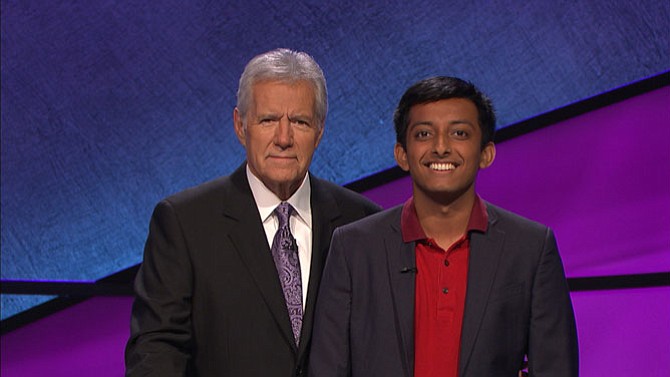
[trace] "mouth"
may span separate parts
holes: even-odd
[[[292,167],[297,161],[296,157],[292,156],[279,156],[275,155],[273,156],[268,156],[266,161],[270,164],[276,168],[281,168]]]
[[[438,171],[451,171],[455,170],[457,166],[453,163],[447,162],[432,162],[427,165],[431,170]]]
[[[286,160],[293,160],[297,158],[295,156],[291,156],[285,155],[287,156],[281,155],[272,155],[268,156],[269,159]]]

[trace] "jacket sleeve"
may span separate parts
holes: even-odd
[[[562,263],[559,255],[555,238],[551,230],[547,228],[542,255],[539,261],[533,284],[528,356],[529,362],[529,375],[538,377],[551,376],[561,377],[578,376],[578,345],[576,327],[572,305]]]
[[[191,355],[192,333],[191,318],[192,272],[190,259],[178,216],[169,201],[162,201],[156,207],[151,219],[149,233],[144,252],[144,259],[135,281],[135,291],[136,295],[132,310],[131,321],[131,334],[125,351],[126,376],[182,376],[186,375]]]
[[[351,375],[350,344],[349,340],[350,332],[351,297],[352,291],[350,270],[347,264],[344,244],[341,229],[337,229],[333,235],[328,258],[325,267],[320,288],[316,307],[308,374],[311,377],[345,377]]]

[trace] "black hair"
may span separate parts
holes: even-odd
[[[483,147],[494,139],[496,118],[494,109],[490,99],[471,83],[456,77],[438,76],[422,80],[409,87],[402,97],[394,113],[394,123],[397,141],[406,149],[407,130],[409,123],[409,112],[413,106],[453,98],[463,98],[472,101],[478,110],[478,120],[482,135],[481,147]]]

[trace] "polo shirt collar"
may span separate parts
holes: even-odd
[[[403,205],[401,216],[401,231],[403,242],[407,243],[427,239],[424,231],[420,224],[416,210],[413,197],[410,197]],[[473,231],[486,232],[488,225],[488,216],[484,202],[476,193],[472,210],[470,216],[467,228],[468,234]]]

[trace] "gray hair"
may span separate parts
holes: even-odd
[[[279,48],[256,56],[247,64],[240,78],[237,96],[237,107],[240,114],[244,119],[252,99],[252,86],[256,83],[262,81],[278,81],[292,83],[303,80],[311,83],[314,89],[315,97],[315,116],[320,128],[324,124],[328,108],[326,83],[323,71],[313,58],[306,53],[283,48]]]

